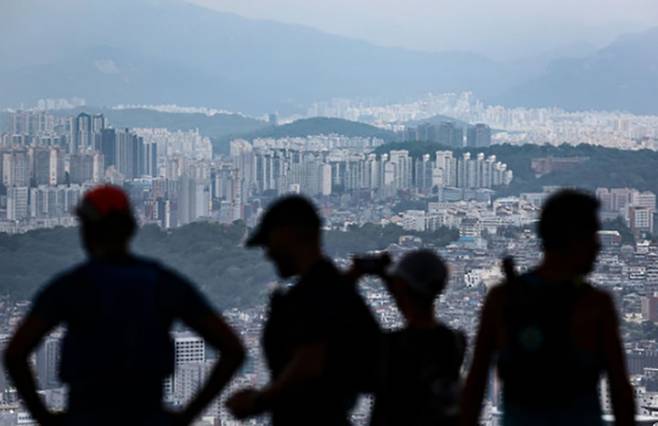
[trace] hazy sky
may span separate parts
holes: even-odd
[[[399,46],[427,50],[468,50],[486,54],[496,58],[510,58],[532,55],[533,51],[544,51],[575,43],[586,42],[601,46],[623,33],[641,30],[658,25],[658,0],[386,0],[189,0],[222,11],[230,11],[244,16],[306,25],[332,33],[355,37],[388,46]]]

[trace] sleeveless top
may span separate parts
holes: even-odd
[[[578,347],[573,338],[571,328],[576,303],[593,289],[589,284],[569,282],[546,283],[532,271],[507,284],[507,289],[504,322],[509,337],[507,343],[498,354],[498,374],[503,383],[504,425],[520,425],[524,424],[597,425],[602,424],[598,387],[603,361],[598,354]]]

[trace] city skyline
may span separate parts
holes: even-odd
[[[347,303],[334,303],[330,284],[320,300],[290,299],[320,263],[328,263],[321,273],[337,282],[359,262],[377,261],[382,270],[352,283],[384,335],[401,332],[417,319],[463,333],[463,367],[454,382],[465,381],[480,323],[479,313],[500,284],[511,283],[566,253],[574,264],[567,281],[587,282],[609,302],[604,312],[618,315],[620,340],[638,417],[658,425],[658,102],[658,3],[653,0],[407,0],[328,0],[323,2],[299,0],[28,0],[1,2],[0,48],[0,353],[10,346],[10,338],[40,306],[53,300],[50,283],[87,283],[62,271],[100,259],[107,276],[101,291],[114,299],[96,313],[113,322],[103,325],[103,348],[129,351],[145,341],[164,293],[161,277],[175,277],[171,296],[205,314],[217,309],[247,356],[244,365],[191,426],[270,425],[266,414],[243,422],[226,397],[246,388],[260,389],[277,377],[267,346],[286,348],[273,338],[278,326],[292,337],[300,311],[312,311],[329,329],[351,315]],[[227,352],[200,324],[206,320],[184,312],[170,321],[150,350],[171,349],[151,386],[167,410],[179,410],[193,400]],[[60,370],[70,335],[65,323],[53,328],[23,361],[33,369],[38,394],[51,411],[66,411],[70,393]],[[421,249],[440,257],[446,266],[430,287],[418,282],[404,305],[404,281],[415,274],[397,275],[393,288],[379,256],[387,254],[398,272],[401,258]],[[0,368],[0,426],[37,426],[17,381]],[[547,202],[564,193],[583,201],[581,210],[566,202],[550,235],[582,227],[586,238],[571,241],[582,253],[550,246],[543,229]],[[501,375],[489,376],[479,426],[501,426],[507,406]],[[619,413],[614,384],[598,372],[591,392],[606,423]],[[128,370],[117,369],[109,400],[116,407],[128,401],[130,383],[142,368],[127,358]],[[133,275],[124,258],[156,267],[156,294],[131,284],[146,282],[146,272]],[[368,425],[373,399],[364,395],[347,416],[355,426]],[[408,311],[438,281],[446,284],[418,318]],[[125,287],[146,300],[157,294],[157,307],[126,303],[128,298],[113,291]],[[134,321],[118,322],[123,308],[147,319],[142,330]],[[282,214],[267,216],[285,196],[294,203]],[[114,349],[117,330],[136,332]],[[300,307],[270,323],[275,309]],[[90,228],[103,209],[109,221],[97,229]],[[256,234],[266,250],[247,250]],[[252,391],[254,406],[268,402],[259,391]],[[85,364],[96,368],[101,356],[86,356]],[[167,312],[185,308],[165,299]],[[540,299],[550,311],[560,305]],[[61,299],[78,299],[68,290]],[[158,358],[156,351],[137,360]],[[342,345],[354,353],[354,342]]]
[[[22,265],[34,245],[27,243],[37,229],[49,249],[30,253],[50,265],[59,265],[63,260],[52,261],[51,233],[74,235],[77,222],[72,212],[87,191],[103,183],[121,184],[133,203],[134,213],[151,243],[140,243],[141,254],[172,257],[218,305],[224,303],[226,315],[250,346],[250,362],[228,389],[233,390],[267,380],[267,372],[258,343],[265,311],[266,289],[276,280],[257,255],[242,262],[244,232],[257,223],[267,205],[280,196],[296,192],[314,199],[326,220],[324,226],[329,235],[327,244],[334,260],[345,268],[354,252],[387,250],[395,258],[421,246],[439,252],[450,266],[450,282],[439,309],[441,320],[473,337],[483,294],[502,279],[500,258],[512,254],[521,272],[532,268],[540,257],[539,242],[532,231],[545,199],[566,185],[543,186],[540,190],[523,190],[523,180],[567,175],[596,160],[597,152],[575,146],[570,148],[579,155],[552,155],[540,145],[511,146],[500,143],[500,132],[482,123],[472,125],[458,121],[422,122],[422,118],[452,107],[469,117],[487,118],[490,111],[467,94],[430,96],[417,104],[395,105],[382,109],[347,102],[316,107],[342,116],[363,109],[395,121],[413,111],[416,116],[396,133],[406,142],[386,141],[374,136],[344,136],[339,133],[293,137],[230,138],[224,153],[202,131],[139,127],[115,127],[111,119],[98,112],[32,110],[12,112],[0,139],[1,166],[0,229],[12,242],[9,249],[0,243],[0,252]],[[653,391],[653,369],[658,367],[658,342],[636,328],[658,320],[658,246],[655,242],[656,194],[644,185],[640,187],[597,185],[590,189],[601,203],[600,217],[604,228],[598,234],[603,250],[591,281],[613,294],[622,316],[626,353],[642,415],[651,416],[658,410],[658,392]],[[176,351],[176,373],[163,384],[166,402],[176,408],[187,402],[200,387],[214,358],[201,339],[180,329],[172,335]],[[59,332],[49,337],[34,359],[41,396],[53,410],[64,407],[67,393],[55,376],[62,336]],[[371,308],[386,329],[400,328],[401,319],[381,285],[371,279],[360,284]],[[0,305],[0,333],[11,333],[29,307],[17,291],[14,277],[3,279],[8,292]],[[568,123],[573,117],[558,110],[500,110],[498,119],[516,126],[522,123]],[[8,383],[0,374],[0,405],[14,411],[0,415],[10,425],[31,423]],[[575,117],[605,129],[614,123],[616,131],[631,136],[641,117],[625,120],[615,115],[587,114]],[[498,425],[500,402],[497,392],[489,395],[482,419],[487,426]],[[220,399],[212,403],[199,423],[232,419]],[[366,401],[351,416],[356,425],[366,424],[369,413]],[[601,398],[604,413],[611,413],[609,390],[602,385]],[[509,154],[529,148],[538,150],[520,159]],[[645,155],[641,151],[599,148],[604,151]],[[277,116],[268,118],[270,131],[281,127]],[[210,272],[218,262],[230,262],[218,272]],[[0,269],[15,277],[12,265]],[[257,418],[251,424],[267,424],[267,419]],[[230,279],[232,299],[226,302]],[[630,168],[620,168],[619,173],[630,173]],[[213,256],[199,263],[198,256]],[[508,168],[507,158],[516,165]]]

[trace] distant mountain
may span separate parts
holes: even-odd
[[[658,103],[653,101],[658,93],[658,29],[621,38],[606,48],[591,53],[591,45],[567,46],[521,62],[504,64],[467,52],[435,53],[384,47],[299,26],[251,19],[207,9],[178,0],[31,0],[13,3],[11,8],[4,8],[0,39],[10,39],[12,43],[0,43],[0,107],[34,103],[37,99],[82,97],[94,105],[170,103],[216,107],[255,115],[275,111],[286,113],[305,111],[310,103],[335,98],[358,98],[385,102],[409,99],[426,93],[472,91],[487,102],[515,106],[558,106],[570,109],[622,109],[642,113],[658,112]]]
[[[243,139],[251,141],[258,138],[308,137],[307,136],[336,134],[351,137],[375,137],[380,138],[387,142],[396,141],[396,133],[378,128],[364,123],[335,118],[317,117],[312,118],[302,119],[279,126],[266,126],[254,131],[235,133],[217,138],[212,138],[214,151],[217,153],[228,153],[229,149],[229,142],[234,139]]]
[[[630,35],[623,36],[608,46],[582,58],[561,59],[552,62],[541,76],[518,86],[496,99],[505,105],[534,107],[545,106],[557,106],[570,110],[624,110],[639,114],[658,114],[658,41],[658,27],[647,31]]]
[[[551,63],[558,60],[584,58],[595,53],[598,49],[595,45],[585,42],[577,42],[563,45],[544,51],[538,52],[533,55],[515,60],[510,63],[510,71],[516,74],[518,81],[525,82],[541,77],[546,71]]]
[[[268,127],[249,133],[239,136],[242,138],[250,140],[257,138],[307,137],[305,136],[336,134],[351,137],[377,137],[389,142],[396,138],[396,134],[390,131],[369,125],[364,123],[335,118],[317,117],[312,118],[301,119],[285,125]]]
[[[83,97],[93,105],[174,103],[211,106],[254,114],[275,111],[283,112],[304,110],[309,103],[335,97],[395,99],[412,97],[430,91],[439,92],[469,90],[485,95],[497,93],[512,84],[504,66],[475,54],[459,52],[431,53],[395,48],[387,48],[298,26],[243,18],[236,15],[209,10],[178,0],[115,0],[108,2],[97,0],[61,0],[55,5],[49,0],[31,0],[28,6],[17,5],[11,17],[3,20],[2,34],[21,34],[0,46],[0,106],[30,103],[45,97]]]

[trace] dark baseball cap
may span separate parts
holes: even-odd
[[[281,227],[292,227],[303,229],[316,231],[320,229],[322,221],[313,203],[305,197],[296,195],[282,197],[269,206],[262,218],[259,224],[249,236],[244,244],[248,247],[254,247],[267,245],[270,233],[274,229]]]
[[[434,298],[443,290],[448,274],[447,268],[443,260],[434,251],[426,249],[420,249],[405,254],[393,268],[390,274],[403,280],[410,287],[415,291],[422,296]]]

